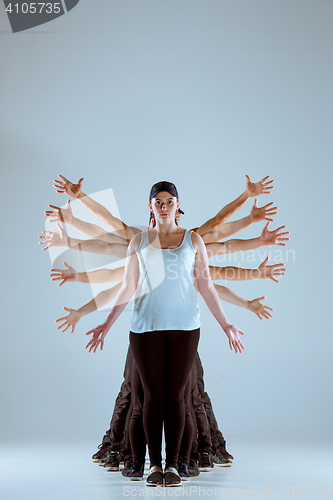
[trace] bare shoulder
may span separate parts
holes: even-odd
[[[140,245],[142,236],[143,233],[141,232],[134,235],[131,240],[128,249],[128,253],[131,254],[135,253],[138,249]]]
[[[196,250],[201,249],[204,245],[203,241],[200,235],[199,236],[196,232],[192,231],[191,234],[191,241],[193,245],[193,246]]]

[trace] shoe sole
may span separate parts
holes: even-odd
[[[210,472],[214,470],[214,467],[199,467],[199,471],[202,472]]]
[[[221,467],[231,467],[232,463],[227,463],[221,464],[214,462],[214,466]]]
[[[130,477],[126,476],[132,481],[140,481],[144,478],[142,477]]]
[[[103,467],[108,471],[117,472],[121,469],[119,467]]]

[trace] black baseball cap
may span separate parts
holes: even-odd
[[[167,181],[160,181],[152,186],[149,196],[149,201],[160,192],[165,191],[170,193],[178,199],[179,197],[177,189],[175,185],[174,184]]]

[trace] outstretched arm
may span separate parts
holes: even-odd
[[[202,296],[211,312],[221,326],[228,338],[230,349],[234,349],[236,353],[241,351],[244,347],[240,341],[239,334],[245,334],[234,326],[230,324],[225,315],[213,284],[209,274],[208,259],[204,243],[199,235],[192,233],[192,241],[193,245],[196,250],[196,256],[194,270],[194,276],[196,285],[199,292]]]
[[[263,220],[274,221],[270,217],[276,214],[278,209],[277,207],[271,207],[272,202],[262,207],[257,207],[257,199],[255,199],[254,203],[249,216],[246,217],[239,220],[223,224],[214,231],[207,232],[202,236],[204,243],[218,242],[219,240],[224,239],[233,235],[244,229],[253,223],[258,222]]]
[[[56,322],[64,322],[58,327],[58,331],[60,329],[64,332],[70,327],[72,327],[71,333],[73,333],[76,325],[80,320],[84,316],[104,306],[113,301],[119,290],[122,284],[120,283],[108,289],[103,291],[97,294],[94,298],[89,301],[84,305],[77,310],[72,309],[65,307],[64,308],[69,314],[56,320]]]
[[[62,227],[57,223],[59,233],[47,231],[42,231],[43,235],[38,237],[41,239],[40,244],[44,244],[48,245],[42,249],[45,250],[52,247],[67,247],[76,250],[107,255],[114,255],[122,259],[126,256],[127,245],[115,243],[107,243],[101,240],[96,239],[90,240],[81,240],[68,237]]]
[[[112,231],[116,232],[120,236],[129,241],[133,236],[142,231],[134,227],[128,226],[118,218],[114,216],[103,206],[82,192],[81,187],[82,189],[83,178],[80,179],[77,184],[73,184],[63,176],[59,175],[62,180],[54,180],[54,187],[56,188],[56,192],[61,193],[65,193],[70,196],[80,200],[81,203],[104,222],[111,227]]]
[[[51,269],[51,272],[50,276],[52,281],[58,281],[62,280],[59,286],[60,286],[67,282],[95,283],[104,283],[118,281],[122,281],[124,274],[124,267],[121,267],[113,269],[102,269],[94,271],[79,273],[71,266],[64,262],[64,265],[68,268],[64,270],[62,269]]]
[[[243,280],[264,279],[271,279],[277,283],[280,282],[275,278],[281,276],[285,274],[286,268],[280,267],[285,265],[282,263],[276,264],[269,266],[267,264],[269,258],[267,257],[260,265],[257,269],[247,269],[231,266],[219,267],[213,266],[209,266],[210,275],[212,280],[234,280],[239,281]]]
[[[235,212],[241,208],[250,197],[257,196],[261,194],[269,194],[273,188],[273,180],[268,180],[269,176],[265,177],[260,181],[256,183],[252,183],[246,174],[247,181],[246,190],[236,199],[230,203],[220,210],[216,216],[209,220],[198,228],[194,229],[201,236],[208,232],[214,231],[217,228],[232,216]]]
[[[284,240],[285,241],[289,240],[289,237],[282,237],[290,233],[288,232],[280,232],[287,226],[282,226],[271,232],[268,229],[270,222],[268,222],[261,233],[260,237],[246,240],[234,239],[223,242],[208,243],[206,246],[208,255],[210,257],[217,255],[249,250],[258,248],[262,246],[266,246],[276,244],[276,245],[285,246]]]
[[[249,301],[238,295],[225,286],[214,284],[214,286],[220,299],[232,304],[245,308],[253,312],[257,315],[260,320],[264,317],[268,319],[273,316],[268,312],[274,310],[267,306],[263,305],[260,301],[266,298],[265,296]]]
[[[119,316],[123,311],[136,290],[139,277],[139,265],[136,253],[140,243],[140,236],[138,235],[132,239],[128,248],[126,261],[124,278],[120,289],[116,297],[112,308],[105,322],[97,327],[89,331],[86,335],[94,334],[93,336],[86,346],[86,347],[90,351],[96,352],[99,345],[101,350],[103,349],[105,337],[111,327]]]
[[[74,217],[72,211],[70,204],[70,200],[68,200],[66,208],[62,208],[52,205],[48,205],[48,207],[53,210],[44,211],[45,216],[49,218],[49,222],[61,222],[70,225],[81,232],[85,234],[91,238],[99,239],[108,243],[117,243],[127,245],[127,240],[116,234],[105,231],[104,229],[97,225],[86,222]]]

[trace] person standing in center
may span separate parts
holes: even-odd
[[[151,188],[148,207],[154,214],[156,226],[147,232],[135,235],[130,242],[127,255],[124,280],[105,323],[89,331],[93,336],[87,346],[89,352],[96,351],[98,347],[103,348],[105,336],[136,291],[130,329],[130,341],[134,358],[141,378],[144,392],[143,423],[148,445],[151,467],[147,479],[147,485],[156,486],[163,484],[162,458],[161,454],[163,425],[165,430],[166,456],[164,476],[164,486],[178,486],[182,484],[177,469],[178,455],[185,422],[184,391],[196,355],[200,333],[200,317],[197,289],[228,337],[230,348],[239,353],[244,348],[238,334],[244,334],[239,329],[229,323],[223,311],[220,301],[210,278],[207,255],[204,243],[198,234],[181,228],[175,223],[175,215],[180,205],[178,193],[175,185],[165,180],[156,184]]]

